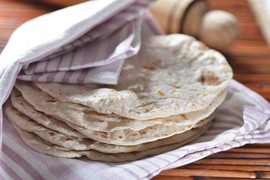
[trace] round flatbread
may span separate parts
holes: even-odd
[[[22,97],[21,93],[15,89],[13,89],[13,90],[10,97],[12,105],[19,111],[24,114],[28,116],[35,121],[50,129],[57,131],[66,135],[74,137],[85,138],[85,136],[75,130],[71,128],[65,123],[51,116],[49,116],[43,113],[38,111]]]
[[[142,130],[150,126],[158,125],[173,126],[192,126],[202,120],[210,116],[223,101],[225,99],[227,91],[225,90],[219,94],[215,100],[206,108],[199,111],[176,115],[164,118],[158,118],[145,121],[135,120],[119,116],[114,114],[108,115],[100,114],[96,112],[91,110],[89,107],[73,103],[66,102],[60,101],[50,96],[34,86],[32,83],[19,81],[16,83],[16,87],[20,90],[24,98],[40,112],[35,114],[42,112],[48,115],[53,116],[62,121],[65,122],[71,123],[75,125],[84,127],[86,129],[94,131],[113,132],[111,131],[130,130],[137,131]],[[14,104],[18,103],[20,104],[15,106],[21,105],[21,101],[22,97],[18,96],[14,91],[11,96],[14,101],[11,102]],[[25,109],[27,104],[24,104],[25,107],[22,107]],[[36,115],[31,117],[35,119]]]
[[[108,153],[104,153],[93,150],[83,151],[77,151],[68,149],[60,146],[54,145],[37,136],[33,133],[28,132],[21,129],[16,125],[14,123],[13,125],[16,129],[20,135],[25,144],[26,144],[31,148],[38,152],[58,157],[75,158],[85,156],[92,160],[108,162],[121,162],[137,160],[147,156],[151,156],[163,153],[180,147],[196,139],[209,128],[209,124],[206,125],[199,128],[193,129],[190,131],[183,134],[187,138],[180,142],[173,144],[150,149],[142,151],[135,152],[129,153],[120,153],[114,154]]]
[[[178,134],[180,134],[193,128],[202,126],[208,123],[212,120],[213,116],[201,121],[193,126],[167,126],[157,125],[151,126],[140,131],[124,130],[126,131],[119,130],[108,133],[106,132],[92,131],[76,125],[68,124],[72,127],[90,137],[92,139],[79,138],[68,136],[49,129],[32,120],[31,118],[20,112],[16,108],[15,109],[9,101],[5,105],[4,111],[8,119],[18,126],[22,129],[26,131],[32,132],[51,143],[62,146],[68,148],[77,150],[81,150],[94,149],[101,152],[104,147],[109,144],[113,147],[116,147],[111,144],[125,146],[131,146],[138,145],[143,143],[154,142],[160,139],[164,139],[172,136]],[[150,145],[145,145],[141,147],[138,147],[144,149]],[[172,140],[164,140],[166,144]],[[160,142],[155,145],[164,144],[164,142]],[[136,149],[131,147],[129,150]],[[103,143],[107,143],[106,145]],[[181,140],[181,138],[178,139]]]
[[[57,99],[64,101],[82,104],[101,114],[115,114],[129,118],[139,120],[147,120],[157,118],[162,118],[194,111],[198,111],[208,107],[227,86],[232,78],[232,70],[225,58],[218,52],[207,47],[190,36],[178,34],[173,35],[153,36],[144,42],[138,55],[126,60],[121,73],[118,84],[113,86],[99,85],[77,85],[54,83],[37,83],[36,85],[45,92]]]

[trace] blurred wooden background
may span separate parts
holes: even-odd
[[[234,78],[260,94],[270,101],[270,50],[262,36],[258,26],[246,0],[209,0],[211,5],[211,9],[219,9],[231,12],[239,18],[241,29],[241,36],[239,41],[224,54],[233,68],[234,72]],[[155,180],[194,179],[232,179],[239,178],[243,179],[256,178],[263,178],[270,179],[270,144],[257,145],[249,145],[213,155],[212,156],[196,162],[190,165],[162,172],[158,176],[154,178]],[[37,1],[31,0],[0,0],[0,51],[3,49],[10,35],[14,29],[24,22],[34,17],[58,9],[49,5],[37,3]]]

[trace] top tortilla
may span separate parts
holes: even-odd
[[[173,34],[175,35],[157,36],[152,37],[143,43],[141,50],[139,54],[127,60],[124,65],[121,73],[118,85],[109,86],[92,84],[88,85],[72,85],[56,83],[35,83],[39,88],[55,98],[64,101],[86,105],[96,112],[104,114],[115,114],[129,118],[139,120],[144,120],[167,117],[180,114],[201,110],[207,108],[228,85],[232,77],[232,70],[225,58],[221,54],[214,50],[208,48],[188,35]]]

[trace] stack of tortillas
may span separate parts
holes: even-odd
[[[12,123],[25,143],[33,149],[39,152],[59,157],[66,157],[71,158],[85,156],[93,160],[113,162],[129,161],[175,149],[197,138],[206,131],[214,117],[214,113],[217,108],[225,99],[228,84],[232,77],[232,70],[223,56],[219,53],[206,47],[191,37],[183,35],[154,36],[143,43],[139,54],[125,61],[119,80],[118,85],[103,85],[97,84],[77,85],[54,83],[38,83],[17,81],[9,101],[5,105],[5,115]]]

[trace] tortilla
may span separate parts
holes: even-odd
[[[18,126],[22,129],[26,131],[32,132],[51,143],[59,145],[68,148],[78,150],[82,150],[93,149],[100,142],[111,144],[127,146],[137,145],[143,143],[149,142],[153,142],[159,139],[163,139],[174,135],[179,134],[191,129],[191,128],[201,126],[211,121],[212,119],[211,117],[207,119],[200,122],[193,126],[160,126],[151,126],[147,128],[142,131],[116,131],[111,133],[101,132],[94,131],[88,130],[82,127],[78,127],[70,124],[69,125],[77,130],[86,134],[91,139],[87,139],[71,137],[65,135],[49,129],[39,124],[34,121],[29,117],[20,112],[11,105],[8,101],[5,105],[4,111],[8,119]],[[99,142],[92,141],[93,139]]]
[[[78,150],[94,150],[105,153],[120,153],[127,152],[140,151],[154,148],[166,145],[178,143],[184,141],[188,139],[193,135],[193,131],[190,131],[180,134],[164,139],[148,143],[140,144],[136,146],[121,146],[109,144],[102,143],[89,139],[78,138],[67,136],[56,131],[51,130],[42,125],[41,125],[17,110],[18,109],[14,108],[10,102],[6,102],[4,108],[4,112],[6,116],[11,122],[24,131],[31,132],[37,135],[44,140],[45,140],[52,144],[61,146],[69,149]],[[198,127],[206,126],[209,122],[208,123],[198,124]]]
[[[17,81],[16,86],[22,94],[24,98],[38,110],[56,118],[64,122],[68,122],[78,126],[81,126],[87,129],[94,131],[112,132],[112,131],[129,129],[135,131],[142,130],[150,126],[158,125],[173,126],[177,126],[190,125],[192,126],[201,120],[206,118],[212,114],[218,106],[222,103],[227,93],[225,89],[210,105],[210,106],[200,111],[193,112],[172,116],[165,118],[159,118],[145,121],[135,120],[123,117],[113,114],[109,115],[105,115],[94,112],[89,107],[77,104],[67,102],[63,102],[56,99],[50,96],[34,86],[32,83],[20,81]],[[19,103],[18,100],[13,103]]]
[[[57,131],[66,135],[74,137],[85,138],[85,136],[75,130],[71,128],[65,123],[61,121],[36,110],[36,109],[24,99],[23,98],[20,92],[19,92],[15,89],[14,88],[11,94],[11,102],[14,107],[19,111],[24,114],[28,116],[37,122],[50,129]]]
[[[107,143],[116,145],[131,146],[138,145],[143,143],[152,142],[174,136],[175,135],[183,133],[189,131],[193,128],[195,128],[210,122],[214,119],[214,115],[213,115],[209,117],[197,123],[197,124],[185,126],[168,126],[156,125],[148,127],[142,130],[136,131],[125,129],[127,130],[118,130],[110,132],[94,131],[87,129],[83,127],[68,123],[68,125],[86,136],[99,142]]]
[[[116,154],[104,153],[93,150],[83,151],[77,151],[68,149],[60,146],[54,145],[42,139],[34,134],[23,130],[14,124],[13,125],[16,129],[20,135],[25,144],[26,144],[31,148],[38,152],[58,157],[75,158],[85,156],[92,160],[108,162],[121,162],[137,160],[147,156],[151,156],[166,152],[180,147],[196,139],[209,128],[209,124],[206,125],[199,128],[193,129],[187,132],[189,134],[182,134],[187,138],[180,142],[173,144],[150,149],[143,151],[134,152],[128,153],[118,153]]]
[[[71,102],[81,104],[90,107],[92,110],[102,114],[115,114],[132,119],[141,120],[146,120],[158,118],[162,118],[194,111],[198,111],[207,108],[228,85],[232,77],[232,70],[225,58],[218,52],[208,48],[201,43],[190,36],[178,34],[173,35],[153,36],[144,42],[138,55],[126,60],[121,73],[118,84],[110,86],[93,84],[89,85],[77,85],[54,83],[35,83],[38,87],[48,94],[61,101]]]

